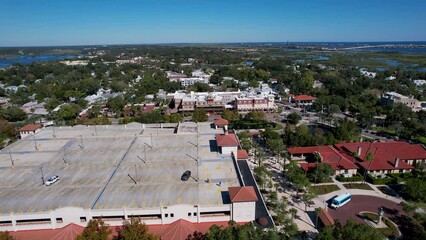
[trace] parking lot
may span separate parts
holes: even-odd
[[[134,124],[114,126],[82,126],[44,129],[33,137],[23,139],[0,152],[0,213],[16,213],[41,212],[67,206],[97,209],[138,208],[150,208],[178,204],[223,205],[222,193],[230,186],[239,186],[239,182],[233,161],[230,157],[218,154],[214,139],[215,134],[223,131],[212,129],[208,123],[199,125],[183,126],[177,134],[173,128],[156,128]],[[57,174],[61,180],[49,186],[43,185],[42,175],[45,179]],[[182,174],[188,170],[192,172],[191,177],[186,181],[181,181]]]

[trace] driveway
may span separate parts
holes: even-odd
[[[365,211],[378,212],[379,207],[383,207],[385,212],[385,216],[394,219],[394,217],[403,213],[402,208],[398,203],[379,197],[363,195],[352,195],[352,200],[348,203],[342,207],[337,209],[328,208],[328,212],[334,219],[338,219],[340,223],[344,224],[350,219],[354,219],[358,222],[363,223],[362,219],[357,216],[358,212]]]

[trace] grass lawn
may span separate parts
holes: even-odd
[[[313,190],[317,195],[321,195],[336,191],[341,189],[336,185],[332,184],[333,185],[326,185],[312,186]]]
[[[360,189],[369,190],[373,190],[368,184],[356,183],[350,183],[348,184],[344,184],[345,188],[350,189]]]

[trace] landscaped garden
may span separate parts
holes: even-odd
[[[369,190],[373,190],[368,184],[362,183],[350,183],[348,184],[344,184],[345,188],[350,189],[358,189]]]
[[[341,189],[336,185],[332,184],[333,185],[322,185],[312,186],[312,188],[315,193],[315,194],[320,195],[326,194],[332,192],[339,190]]]

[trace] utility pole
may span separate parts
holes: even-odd
[[[56,127],[52,126],[53,133],[53,137],[56,138],[55,128]]]

